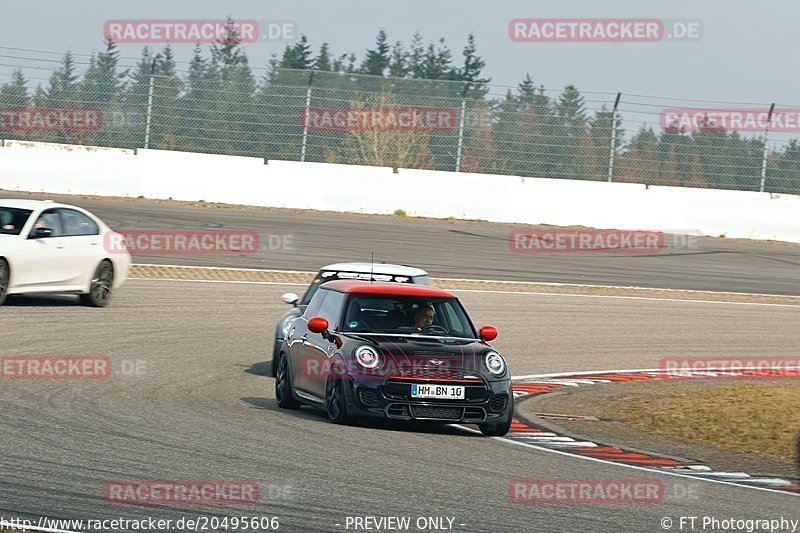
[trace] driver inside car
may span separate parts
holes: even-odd
[[[416,311],[414,315],[414,327],[421,332],[424,328],[433,324],[435,317],[435,311],[432,305],[428,304],[422,304]]]

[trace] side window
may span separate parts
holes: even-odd
[[[33,238],[33,232],[39,228],[48,228],[52,230],[51,237],[58,237],[62,236],[62,227],[60,217],[56,209],[51,209],[40,214],[34,223],[29,238]]]
[[[455,333],[463,335],[467,335],[467,331],[464,330],[465,323],[463,324],[457,312],[449,301],[442,304],[446,318],[449,323],[445,326],[450,330],[451,333]]]
[[[70,209],[59,209],[63,225],[63,236],[76,236],[99,235],[99,227],[92,219],[83,213]]]
[[[318,290],[313,297],[309,303],[303,315],[304,318],[308,319],[318,315],[321,306],[326,297],[331,291],[327,290]]]
[[[329,294],[325,299],[318,313],[318,315],[327,319],[332,329],[335,329],[338,325],[342,307],[345,299],[345,295],[346,294],[334,291],[327,291]]]

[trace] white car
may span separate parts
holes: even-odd
[[[127,277],[131,259],[127,249],[109,246],[110,237],[118,235],[99,219],[84,209],[51,201],[0,199],[0,305],[8,295],[36,293],[66,293],[79,294],[82,303],[100,308],[108,304],[112,291],[120,287]]]

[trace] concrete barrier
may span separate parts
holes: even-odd
[[[656,230],[735,238],[767,239],[800,243],[800,196],[780,194],[671,187],[650,187],[638,184],[549,179],[405,169],[281,161],[265,161],[259,158],[154,150],[132,150],[4,140],[0,147],[0,188],[40,192],[138,197],[245,204],[263,206],[380,214],[390,214],[400,209],[412,216],[439,218],[481,219],[494,222],[585,226],[599,228]]]

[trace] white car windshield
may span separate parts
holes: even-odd
[[[460,303],[454,298],[426,298],[384,295],[360,295],[356,294],[351,296],[346,308],[345,319],[342,325],[342,332],[406,334],[414,334],[432,336],[475,338],[475,332]]]

